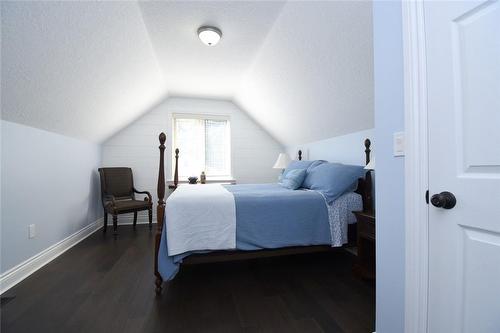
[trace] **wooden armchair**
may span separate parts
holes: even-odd
[[[100,175],[102,204],[104,209],[104,222],[103,231],[105,234],[107,227],[107,222],[108,214],[113,215],[113,223],[114,235],[117,235],[117,216],[121,214],[134,212],[134,217],[133,224],[135,229],[137,221],[137,211],[148,210],[149,218],[149,228],[152,229],[152,197],[150,193],[146,191],[139,191],[134,188],[133,181],[133,177],[131,168],[121,167],[113,167],[111,168],[99,168],[98,170]],[[135,193],[147,195],[143,200],[135,200]]]

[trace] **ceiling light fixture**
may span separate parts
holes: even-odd
[[[218,28],[209,26],[203,26],[198,29],[198,35],[201,41],[208,46],[212,46],[216,45],[219,41],[221,39],[222,33]]]

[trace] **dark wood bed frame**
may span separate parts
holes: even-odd
[[[252,251],[227,250],[221,251],[215,251],[208,253],[191,255],[183,260],[183,265],[216,262],[241,260],[288,255],[329,251],[336,248],[326,245],[316,245],[314,246],[302,246],[260,250]],[[159,145],[160,155],[157,191],[158,196],[157,217],[157,229],[155,237],[154,276],[155,274],[155,290],[157,295],[161,295],[163,280],[158,270],[158,254],[163,227],[164,216],[165,212],[165,189],[166,183],[164,169],[164,156],[166,136],[163,132],[159,135],[160,147]],[[369,170],[363,178],[358,179],[358,186],[356,192],[362,196],[363,200],[363,210],[368,211],[373,211],[371,174]],[[355,244],[357,235],[355,223],[348,226],[348,246]],[[178,186],[178,167],[179,149],[175,149],[175,165],[173,186],[169,186],[174,190]],[[369,139],[364,140],[365,152],[365,161],[367,165],[370,161],[371,143]],[[298,159],[302,160],[302,151],[298,150]]]

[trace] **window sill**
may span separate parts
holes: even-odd
[[[206,184],[229,184],[233,185],[236,184],[236,179],[232,178],[209,178],[206,180]],[[168,180],[167,183],[168,187],[171,189],[175,188],[174,183],[173,185],[173,180]],[[189,180],[180,180],[179,179],[178,184],[189,184]],[[201,184],[198,180],[197,185]]]

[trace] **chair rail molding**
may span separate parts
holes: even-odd
[[[103,218],[100,218],[81,229],[49,247],[21,263],[8,270],[0,275],[0,294],[2,294],[13,287],[20,282],[77,244],[101,228],[103,224]]]
[[[405,303],[405,333],[420,333],[427,332],[428,288],[428,206],[425,200],[425,194],[428,188],[428,136],[427,105],[425,32],[424,21],[424,3],[420,0],[415,1],[402,1],[402,21],[404,68],[404,100],[406,151],[405,160]]]

